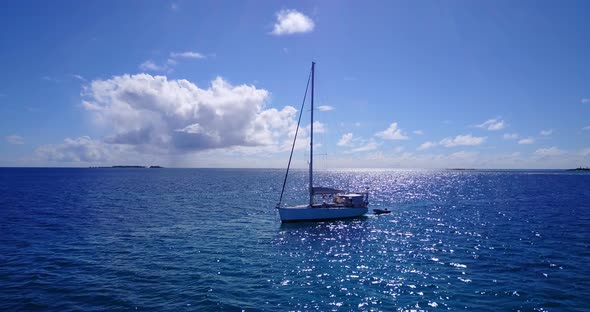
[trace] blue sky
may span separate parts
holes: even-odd
[[[587,17],[590,7],[588,1],[370,1],[366,2],[326,1],[283,2],[277,1],[207,1],[3,1],[0,10],[0,137],[0,166],[88,166],[123,164],[161,165],[173,167],[284,167],[311,61],[317,62],[316,105],[324,108],[317,111],[319,149],[327,152],[325,167],[439,168],[458,167],[483,168],[565,168],[590,165],[590,22]],[[307,131],[305,127],[295,157],[297,166],[305,167]]]

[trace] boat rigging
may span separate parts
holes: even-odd
[[[311,70],[301,108],[294,139],[278,203],[276,207],[279,211],[281,222],[304,221],[351,218],[361,216],[368,212],[369,196],[368,191],[348,193],[342,190],[326,187],[313,187],[313,142],[314,132],[313,128],[314,118],[314,101],[315,69],[315,62],[312,62]],[[308,204],[296,206],[284,207],[281,206],[288,175],[300,125],[301,119],[309,87],[311,81],[311,102],[310,147],[309,170],[309,200]],[[322,196],[322,202],[320,203],[315,201],[315,196]]]

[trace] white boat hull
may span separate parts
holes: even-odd
[[[360,217],[368,212],[368,207],[327,207],[317,206],[311,207],[308,205],[301,205],[303,206],[285,207],[278,208],[281,221],[283,222],[306,221],[317,220],[338,219]]]

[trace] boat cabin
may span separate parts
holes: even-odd
[[[346,194],[338,195],[334,196],[333,202],[337,204],[342,204],[346,207],[366,207],[368,204],[368,193],[364,193],[360,194],[352,193],[354,194]]]
[[[317,196],[321,196],[321,205],[319,201],[315,201],[313,206],[330,207],[345,207],[362,208],[367,207],[368,203],[368,192],[356,193],[346,193],[342,190],[340,190],[322,187],[314,187],[313,189],[314,199]]]

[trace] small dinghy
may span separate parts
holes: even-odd
[[[378,215],[383,214],[387,214],[391,212],[392,211],[387,209],[387,208],[385,209],[373,209],[374,213]]]

